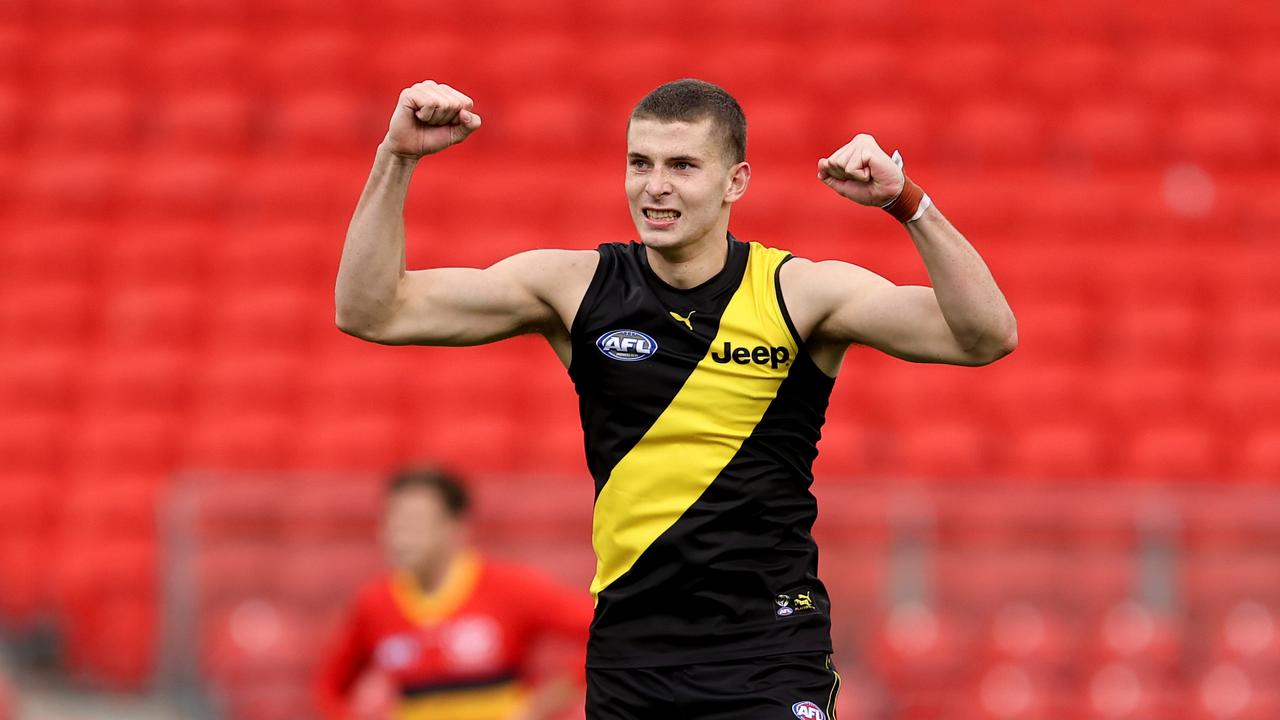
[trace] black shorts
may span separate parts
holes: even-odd
[[[586,719],[594,720],[833,720],[840,679],[828,653],[782,655],[681,666],[622,669],[587,668]]]

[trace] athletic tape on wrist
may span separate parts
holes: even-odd
[[[881,207],[899,222],[904,223],[910,222],[919,218],[928,206],[924,201],[927,197],[921,188],[912,181],[904,173],[904,186],[898,197]]]

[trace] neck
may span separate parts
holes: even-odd
[[[451,550],[442,555],[438,561],[427,566],[414,569],[411,573],[421,590],[426,593],[431,593],[436,591],[442,586],[456,562],[460,553],[456,550]]]
[[[658,277],[672,287],[683,289],[695,287],[707,281],[723,269],[728,259],[727,223],[718,223],[711,232],[694,242],[681,247],[657,249],[646,245],[645,251],[650,267]]]

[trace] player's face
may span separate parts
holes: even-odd
[[[625,185],[632,217],[640,239],[646,246],[661,249],[682,247],[696,242],[715,230],[723,218],[726,224],[729,207],[745,190],[746,163],[732,163],[710,117],[693,123],[633,118],[628,129],[628,161]]]
[[[413,571],[428,571],[438,566],[460,543],[462,524],[460,520],[450,516],[441,495],[432,489],[409,487],[396,492],[388,499],[383,526],[383,539],[389,562],[397,569]]]

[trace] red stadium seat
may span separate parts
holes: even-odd
[[[1193,425],[1200,423],[1204,407],[1204,391],[1195,372],[1175,365],[1151,365],[1109,367],[1096,381],[1092,391],[1097,397],[1103,418],[1123,426],[1142,428],[1158,422],[1167,424],[1181,422]]]
[[[946,686],[957,677],[973,643],[972,633],[967,630],[963,618],[939,611],[917,602],[909,601],[896,604],[888,610],[869,650],[873,665],[895,693],[904,694],[932,688],[936,691]]]
[[[233,414],[200,416],[193,418],[187,427],[183,446],[179,452],[179,467],[191,470],[216,471],[252,471],[279,470],[287,467],[288,453],[288,440],[291,436],[292,426],[289,416],[274,412],[261,411],[253,413],[239,412]]]
[[[146,347],[179,349],[192,347],[201,334],[200,314],[207,299],[194,288],[187,285],[168,284],[159,286],[147,285],[134,285],[122,288],[105,298],[96,336],[102,345],[135,350]]]
[[[1170,99],[1192,100],[1214,91],[1229,74],[1224,65],[1225,59],[1219,48],[1195,43],[1156,44],[1140,49],[1125,74],[1115,77],[1141,96],[1155,102]]]
[[[959,108],[951,118],[939,128],[939,154],[952,162],[973,167],[1014,166],[1035,163],[1042,153],[1044,124],[1044,117],[1033,107],[1021,102],[1004,102],[987,99],[973,102]]]
[[[177,91],[157,103],[154,123],[148,136],[149,146],[155,150],[166,148],[193,153],[216,153],[229,156],[248,150],[255,140],[254,109],[251,98],[245,94],[229,90],[197,88],[189,91]]]
[[[5,468],[6,473],[29,473],[39,476],[51,477],[61,470],[65,456],[64,450],[68,419],[63,413],[44,410],[34,410],[28,412],[0,415],[0,467]]]
[[[212,679],[229,688],[255,685],[260,683],[298,678],[309,667],[315,655],[317,640],[297,611],[285,605],[258,598],[251,598],[227,607],[217,616],[211,618],[200,631],[203,637],[202,652],[204,669]]]
[[[25,78],[30,71],[30,66],[35,55],[32,51],[32,46],[37,40],[31,29],[21,22],[12,20],[5,16],[0,16],[3,20],[0,24],[0,78],[7,87],[17,88],[17,81]],[[6,10],[11,7],[20,13],[24,11],[16,4],[12,6],[6,6]]]
[[[1213,626],[1209,636],[1211,657],[1220,662],[1224,661],[1237,665],[1243,670],[1262,676],[1280,670],[1280,615],[1280,606],[1270,605],[1256,599],[1250,598],[1241,600],[1213,614]]]
[[[972,36],[943,43],[924,41],[908,47],[910,51],[898,71],[918,93],[939,102],[985,96],[990,97],[994,91],[1007,83],[1010,67],[1008,51],[997,43],[978,36]]]
[[[304,358],[292,352],[269,350],[246,350],[241,352],[213,355],[189,371],[195,381],[192,386],[191,403],[195,412],[233,415],[238,412],[253,411],[291,412],[296,406],[300,391],[300,374],[304,366]]]
[[[206,518],[205,531],[201,538],[201,545],[195,556],[195,592],[198,599],[201,622],[207,622],[227,608],[251,598],[274,595],[279,588],[282,554],[268,541],[258,538],[252,540],[240,539],[222,531],[215,531]],[[245,522],[249,519],[241,516],[227,521]],[[211,508],[203,508],[207,516]]]
[[[138,58],[145,44],[136,32],[125,26],[117,24],[104,24],[96,27],[83,27],[74,29],[60,28],[59,32],[45,34],[37,46],[38,50],[32,73],[26,78],[27,82],[52,94],[83,92],[85,78],[93,77],[95,87],[129,87],[137,85],[142,65]]]
[[[1109,468],[1110,446],[1105,431],[1094,422],[1077,420],[1049,420],[1012,426],[1004,459],[1005,474],[1009,477],[1036,481],[1079,481],[1104,475]]]
[[[1280,476],[1280,425],[1272,425],[1251,430],[1244,436],[1231,454],[1233,470],[1232,476],[1239,480],[1266,483]]]
[[[1139,480],[1172,481],[1211,481],[1221,476],[1224,464],[1218,434],[1211,428],[1196,424],[1159,424],[1149,428],[1136,431],[1130,438],[1129,444],[1121,454],[1117,472],[1123,477]]]
[[[180,24],[188,28],[223,27],[240,27],[248,24],[248,0],[170,0],[161,6],[147,6],[148,17],[158,20],[160,24],[167,23]]]
[[[1156,158],[1157,139],[1155,129],[1158,118],[1154,112],[1136,100],[1118,104],[1112,97],[1092,103],[1079,105],[1073,108],[1063,117],[1055,139],[1058,146],[1053,149],[1062,154],[1064,162],[1083,165],[1086,161],[1093,168],[1105,168],[1151,162]]]
[[[382,550],[372,539],[376,535],[370,527],[359,539],[353,536],[334,542],[317,542],[316,537],[290,546],[289,561],[280,571],[276,579],[279,589],[278,596],[281,602],[298,611],[320,614],[343,610],[352,595],[386,568]]]
[[[1280,372],[1273,368],[1244,366],[1234,368],[1229,366],[1205,379],[1215,418],[1224,423],[1227,428],[1242,430],[1263,426],[1271,426],[1280,421]]]
[[[38,623],[47,621],[50,603],[49,576],[45,538],[33,532],[15,530],[13,534],[8,533],[0,534],[0,580],[5,590],[0,596],[0,628],[17,633],[23,633],[36,627]]]
[[[242,91],[253,91],[259,80],[258,75],[261,71],[258,63],[247,64],[240,61],[251,54],[254,41],[248,28],[218,25],[209,25],[159,39],[157,43],[149,45],[148,80],[163,92],[190,92],[193,87],[206,92],[238,93]],[[230,2],[223,7],[233,7]]]
[[[1123,663],[1140,671],[1167,672],[1175,669],[1183,651],[1183,629],[1175,618],[1132,601],[1126,601],[1108,608],[1098,621],[1086,643],[1085,651],[1100,664],[1114,662]]]
[[[1178,115],[1171,126],[1168,144],[1174,151],[1174,157],[1185,158],[1217,169],[1232,170],[1263,166],[1275,157],[1269,148],[1274,139],[1268,137],[1268,115],[1258,109],[1253,102],[1230,105],[1216,104],[1212,107],[1193,107]]]
[[[242,227],[232,227],[209,247],[208,280],[218,293],[238,294],[244,289],[277,284],[294,287],[321,287],[330,292],[337,269],[338,258],[326,256],[324,249],[332,238],[333,228],[324,224],[304,220],[295,222],[277,222],[251,223]]]
[[[232,201],[237,209],[237,216],[247,223],[294,221],[325,222],[337,235],[345,228],[364,181],[363,171],[327,156],[315,154],[267,156],[259,154],[241,168],[236,188],[232,191]]]
[[[281,98],[268,119],[264,141],[273,147],[304,152],[322,146],[328,153],[346,150],[369,150],[377,144],[385,133],[388,110],[382,105],[371,105],[368,98],[358,94],[330,90],[304,94],[292,94]]]
[[[272,284],[251,290],[247,288],[237,295],[224,299],[210,308],[208,331],[209,344],[226,352],[242,352],[265,349],[285,351],[306,346],[311,339],[321,332],[335,332],[333,313],[328,294],[308,288]]]
[[[18,286],[33,287],[91,282],[102,266],[99,260],[100,230],[94,224],[72,220],[47,221],[36,217],[29,222],[16,222],[5,228],[3,242],[0,242],[0,276],[9,287]]]
[[[980,425],[956,421],[949,423],[932,422],[900,426],[897,432],[897,449],[889,468],[892,474],[906,477],[942,480],[957,480],[974,479],[992,473],[994,463],[991,434]]]
[[[474,92],[457,77],[471,75],[468,39],[435,22],[443,7],[425,6],[416,0],[384,0],[366,10],[386,16],[386,41],[361,49],[361,61],[368,80],[363,86],[378,93],[370,109],[381,109],[388,119],[400,91],[420,81],[433,79],[463,88],[465,92]],[[477,111],[484,115],[485,98],[472,96],[478,102]],[[423,17],[430,17],[432,22],[422,23]]]
[[[81,374],[83,387],[81,397],[82,406],[96,413],[112,414],[116,412],[133,410],[170,411],[181,408],[186,400],[194,357],[186,351],[156,348],[137,351],[120,350],[115,352],[106,352],[85,356]]]
[[[185,153],[179,157],[164,155],[147,158],[132,169],[125,181],[125,199],[130,211],[151,221],[158,219],[193,220],[206,223],[224,216],[229,205],[230,193],[235,182],[234,168],[223,156],[204,153]]]
[[[89,544],[102,539],[147,541],[156,538],[158,521],[158,487],[153,478],[145,476],[121,475],[107,476],[74,478],[75,482],[64,489],[65,495],[59,507],[63,537],[75,542],[84,541]]]
[[[1252,673],[1234,663],[1226,662],[1215,664],[1207,668],[1199,679],[1194,694],[1197,702],[1192,708],[1195,720],[1221,720],[1228,717],[1234,720],[1262,720],[1275,717],[1280,711],[1280,697],[1274,688],[1264,679],[1269,676]]]
[[[101,475],[111,477],[121,474],[163,478],[169,474],[174,464],[176,447],[180,439],[181,430],[175,413],[163,410],[140,410],[125,408],[110,410],[101,405],[99,410],[76,419],[70,429],[67,440],[68,458],[66,466],[69,474],[78,477]]]
[[[985,655],[993,660],[1016,663],[1030,669],[1056,671],[1064,669],[1070,664],[1069,659],[1076,650],[1077,641],[1072,629],[1064,618],[1047,608],[1023,601],[1016,601],[1002,605],[991,618],[987,631]]]
[[[66,348],[44,348],[37,346],[21,352],[0,354],[0,406],[12,413],[43,410],[66,411],[70,409],[76,388],[74,382],[79,363],[75,353]]]
[[[1223,612],[1242,600],[1256,599],[1273,607],[1279,599],[1273,578],[1280,572],[1280,563],[1272,552],[1258,550],[1255,544],[1241,545],[1237,539],[1236,543],[1211,547],[1187,555],[1181,572],[1182,594],[1190,607],[1202,608],[1212,612]]]
[[[302,546],[318,542],[353,543],[361,547],[376,536],[378,524],[382,514],[385,491],[384,472],[366,476],[333,478],[302,476],[291,489],[289,503],[281,508],[281,534]]]
[[[129,88],[93,85],[75,92],[55,93],[44,105],[34,120],[38,125],[41,138],[52,146],[75,147],[89,144],[117,149],[128,149],[135,146],[144,131],[145,110],[141,98]]]
[[[317,421],[332,420],[339,421],[343,415],[376,414],[391,418],[411,404],[405,387],[387,382],[388,378],[404,377],[413,373],[418,366],[405,354],[380,351],[384,348],[368,349],[359,347],[356,352],[351,351],[311,356],[303,366],[297,368],[301,401],[305,409],[316,416]]]
[[[1113,308],[1110,327],[1102,328],[1097,341],[1103,344],[1108,362],[1138,365],[1153,362],[1192,369],[1199,367],[1205,361],[1208,350],[1203,339],[1210,334],[1214,325],[1200,304],[1183,302],[1146,306],[1130,306]]]
[[[1276,357],[1280,357],[1280,304],[1271,303],[1264,305],[1241,304],[1233,306],[1223,319],[1218,342],[1214,343],[1211,351],[1213,360],[1221,366],[1242,371],[1272,367]]]
[[[154,539],[137,540],[99,538],[89,541],[72,541],[62,547],[56,561],[54,590],[67,625],[68,654],[72,668],[90,679],[117,689],[140,690],[150,675],[155,642],[157,557]]]
[[[354,33],[344,29],[351,26],[342,22],[329,25],[308,26],[295,26],[295,30],[260,51],[259,56],[265,83],[278,97],[334,89],[352,88],[359,82],[362,65],[359,59],[363,50],[361,39]],[[311,8],[314,4],[287,0],[281,0],[273,7],[260,9],[273,14],[303,8]]]
[[[24,347],[52,343],[66,346],[81,341],[89,325],[89,317],[92,309],[89,289],[77,282],[65,283],[32,282],[10,285],[7,289],[19,301],[0,305],[0,347],[13,343],[19,343]]]

